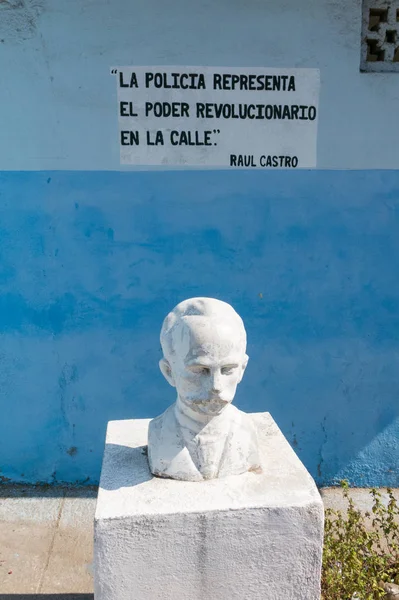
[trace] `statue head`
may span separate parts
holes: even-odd
[[[160,361],[161,371],[169,383],[177,389],[179,401],[196,412],[204,415],[215,416],[233,401],[237,386],[243,376],[248,360],[246,353],[246,333],[242,319],[229,304],[212,298],[193,298],[181,302],[166,317],[163,324],[160,337],[164,357]]]

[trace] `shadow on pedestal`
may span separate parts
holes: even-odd
[[[140,446],[133,448],[123,445],[107,443],[105,452],[106,460],[112,465],[112,469],[103,469],[101,477],[101,488],[109,491],[127,487],[134,487],[152,480],[153,476],[150,471],[147,458],[148,450],[148,446]]]

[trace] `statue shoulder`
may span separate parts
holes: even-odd
[[[167,429],[171,426],[175,424],[176,420],[174,409],[174,404],[166,409],[162,414],[152,419],[149,424],[148,434],[149,444],[156,439],[159,439],[160,435],[162,435],[163,430]]]
[[[234,407],[233,408],[235,409],[234,418],[233,434],[235,438],[240,440],[240,444],[248,449],[248,452],[252,455],[254,460],[257,461],[258,449],[258,431],[255,423],[250,415]]]
[[[230,413],[229,417],[238,427],[243,428],[251,432],[256,432],[256,428],[255,424],[253,420],[249,414],[239,409],[233,405],[230,405],[229,410],[230,408]]]
[[[171,440],[176,440],[177,423],[174,410],[174,403],[163,413],[150,421],[148,432],[148,456],[151,473],[162,476],[167,469],[175,449],[171,447]]]

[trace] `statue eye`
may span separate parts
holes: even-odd
[[[236,367],[234,366],[226,366],[221,369],[222,374],[227,375],[232,374],[233,372]]]
[[[209,367],[197,365],[199,366],[192,366],[190,370],[195,374],[198,375],[209,375],[210,371]]]

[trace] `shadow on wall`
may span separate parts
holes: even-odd
[[[357,486],[380,485],[399,486],[399,193],[399,172],[278,171],[197,172],[118,172],[6,173],[0,178],[0,265],[1,403],[6,409],[0,424],[0,480],[94,483],[98,482],[106,424],[109,419],[153,417],[174,401],[173,392],[157,371],[160,356],[159,333],[163,318],[176,303],[191,296],[212,296],[230,302],[244,319],[248,334],[250,363],[237,395],[237,406],[247,411],[269,411],[319,484],[330,485],[345,476]]]

